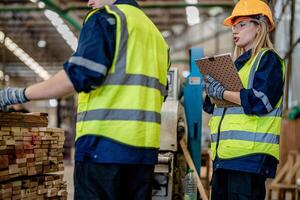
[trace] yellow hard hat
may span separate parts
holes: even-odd
[[[225,22],[223,22],[225,26],[232,26],[234,22],[234,18],[242,16],[249,16],[262,15],[266,17],[268,19],[269,31],[272,31],[275,27],[275,25],[272,17],[272,13],[268,5],[264,2],[260,0],[240,0],[235,6],[232,12],[231,16],[230,16],[223,21]]]

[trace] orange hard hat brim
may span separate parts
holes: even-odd
[[[239,17],[246,17],[250,15],[246,15],[244,16],[230,16],[226,18],[223,22],[224,26],[226,26],[230,27],[234,25],[234,23],[233,19]],[[269,22],[270,29],[269,27],[270,31],[273,31],[275,27],[274,24],[270,23]],[[259,13],[258,13],[256,14],[261,14]]]
[[[232,26],[233,24],[233,20],[234,16],[230,16],[226,18],[223,23],[225,26]]]

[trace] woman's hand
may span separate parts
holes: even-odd
[[[223,85],[218,81],[214,79],[214,78],[209,75],[207,75],[205,76],[205,80],[204,87],[206,92],[208,96],[216,99],[223,100],[224,100],[224,93],[225,89]]]

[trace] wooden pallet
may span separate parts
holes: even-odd
[[[276,195],[276,199],[283,200],[287,199],[286,198],[286,193],[291,193],[292,199],[293,200],[298,200],[299,198],[299,192],[296,185],[296,179],[300,177],[300,153],[297,151],[289,151],[287,161],[283,166],[278,172],[275,178],[268,186],[268,200],[272,200],[272,195],[275,191]]]

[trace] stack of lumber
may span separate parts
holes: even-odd
[[[48,125],[48,117],[47,119],[48,114],[46,113],[25,113],[27,114],[21,113],[10,113],[0,112],[0,126],[17,127],[47,127]]]
[[[37,176],[25,179],[20,180],[16,180],[3,183],[0,186],[0,199],[11,199],[15,200],[24,199],[22,200],[29,199],[27,200],[36,199],[56,199],[67,200],[67,189],[66,182],[62,180],[64,175],[56,174],[55,175],[51,175]]]
[[[1,113],[0,111],[0,195],[0,199],[51,199],[53,196],[56,199],[66,199],[66,184],[63,180],[63,175],[51,175],[45,173],[50,173],[62,171],[64,170],[63,159],[63,147],[65,139],[64,130],[57,128],[52,128],[40,127],[40,125],[47,126],[48,122],[47,115],[39,114]],[[19,121],[13,121],[18,119]]]
[[[55,128],[32,128],[10,127],[0,127],[0,181],[2,181],[21,176],[28,176],[51,172],[63,171],[63,146],[65,138],[64,133],[61,129]]]

